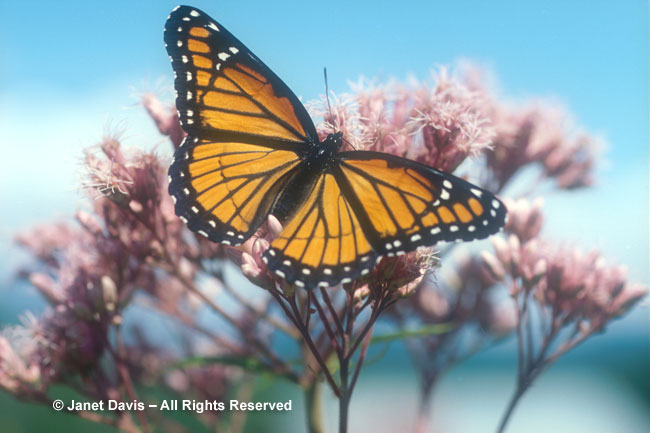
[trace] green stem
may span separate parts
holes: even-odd
[[[305,389],[305,398],[308,433],[325,433],[322,405],[323,405],[322,394],[322,382],[317,379],[319,378],[314,378],[313,382]]]

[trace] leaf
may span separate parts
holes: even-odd
[[[269,366],[254,357],[250,356],[222,355],[222,356],[191,357],[173,364],[170,369],[208,366],[216,364],[221,365],[227,365],[239,367],[245,370],[256,373],[269,373],[277,376],[278,374]]]
[[[437,335],[447,333],[453,329],[453,323],[442,323],[440,324],[434,324],[421,327],[417,329],[401,330],[396,332],[372,337],[371,344],[388,343],[409,338],[420,337],[432,335]]]

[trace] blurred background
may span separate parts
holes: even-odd
[[[555,99],[564,104],[586,131],[600,136],[609,144],[603,153],[595,187],[580,192],[556,192],[546,196],[546,235],[580,244],[585,249],[598,248],[611,260],[629,266],[629,280],[648,284],[649,254],[648,1],[632,0],[617,4],[606,1],[541,2],[417,1],[412,2],[331,0],[324,2],[197,1],[192,3],[222,23],[281,77],[306,102],[323,94],[322,67],[327,66],[330,89],[339,94],[349,90],[348,82],[363,76],[383,79],[429,78],[432,68],[467,58],[489,68],[497,79],[500,93],[517,101],[534,96]],[[5,264],[0,272],[0,326],[17,323],[19,315],[28,309],[37,313],[45,307],[35,290],[15,280],[15,268],[27,258],[11,244],[15,232],[40,222],[71,215],[80,205],[81,149],[99,142],[106,133],[120,132],[126,145],[157,149],[164,154],[172,149],[139,104],[140,95],[150,91],[171,104],[173,76],[162,40],[163,23],[176,2],[160,1],[86,3],[78,1],[0,3],[0,140],[3,156],[0,160],[0,260]],[[510,432],[646,432],[650,427],[650,325],[647,300],[631,313],[557,363],[524,398],[511,423]],[[447,375],[433,398],[437,432],[482,432],[494,429],[513,387],[516,364],[515,341],[508,341],[469,360]],[[364,369],[352,403],[351,431],[397,431],[408,428],[416,411],[416,382],[407,355],[394,343],[384,358]],[[0,393],[0,425],[9,432],[58,431],[110,431],[44,407],[23,404]],[[303,413],[296,407],[291,413],[254,416],[253,422],[302,429]],[[328,408],[330,429],[337,424],[333,399]],[[300,400],[297,390],[287,387],[286,394]]]

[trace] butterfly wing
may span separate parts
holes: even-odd
[[[165,26],[164,39],[176,77],[175,86],[178,94],[176,103],[183,128],[191,135],[203,137],[226,133],[237,136],[243,136],[246,140],[257,139],[296,143],[317,142],[317,136],[314,125],[304,107],[287,86],[245,46],[226,29],[200,10],[186,6],[178,6],[170,15]]]
[[[380,257],[397,255],[442,241],[469,240],[484,238],[498,231],[505,222],[506,211],[502,203],[491,193],[452,175],[441,172],[413,161],[388,154],[374,152],[354,151],[338,153],[329,170],[322,174],[306,198],[264,255],[264,259],[277,275],[298,286],[310,288],[331,286],[351,281],[369,272]]]
[[[332,286],[342,282],[349,282],[361,275],[368,273],[376,263],[377,255],[373,250],[357,216],[331,173],[325,172],[317,177],[306,197],[287,221],[278,237],[271,243],[271,247],[264,253],[263,259],[276,274],[299,287],[311,288]]]
[[[504,226],[506,215],[505,206],[490,192],[454,176],[407,159],[388,154],[364,151],[338,153],[339,164],[334,168],[333,173],[342,191],[360,222],[365,234],[376,254],[392,256],[411,251],[420,246],[431,245],[441,241],[467,241],[484,238],[499,231]]]
[[[182,128],[189,134],[175,154],[170,171],[170,193],[176,203],[176,212],[190,228],[216,242],[239,244],[255,232],[271,209],[278,194],[299,168],[301,158],[318,140],[314,125],[302,104],[284,83],[246,47],[222,26],[196,8],[179,5],[170,15],[165,26],[165,43],[175,73],[176,103]]]
[[[187,136],[185,142],[191,142],[180,147],[169,170],[170,182],[169,191],[175,203],[176,214],[186,223],[189,228],[213,241],[234,245],[240,244],[250,237],[264,221],[282,189],[291,180],[301,160],[294,152],[245,143],[218,141]]]
[[[253,233],[285,193],[301,174],[305,174],[303,159],[308,157],[311,147],[319,145],[315,128],[302,104],[278,77],[222,26],[197,9],[181,5],[171,13],[165,28],[165,42],[176,76],[177,106],[181,123],[188,135],[177,151],[170,170],[170,193],[176,202],[176,212],[192,229],[214,241],[235,244],[241,243]],[[326,172],[314,174],[307,193],[287,216],[283,230],[263,256],[270,269],[291,283],[306,287],[329,286],[348,281],[369,272],[381,255],[394,255],[443,240],[467,240],[485,237],[502,227],[505,219],[505,208],[492,194],[460,179],[403,158],[372,152],[344,152],[337,155]]]

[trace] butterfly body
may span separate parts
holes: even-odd
[[[271,213],[283,223],[283,230],[262,257],[271,271],[299,287],[326,287],[348,282],[368,273],[382,256],[394,256],[442,241],[482,239],[503,227],[506,213],[503,204],[489,192],[454,176],[395,155],[366,151],[342,151],[343,137],[339,131],[320,141],[313,123],[300,101],[278,77],[225,28],[197,9],[182,5],[172,12],[165,27],[165,41],[176,77],[177,105],[180,122],[188,135],[175,154],[170,170],[170,193],[175,202],[176,214],[194,231],[213,241],[233,245],[241,244],[254,233]]]

